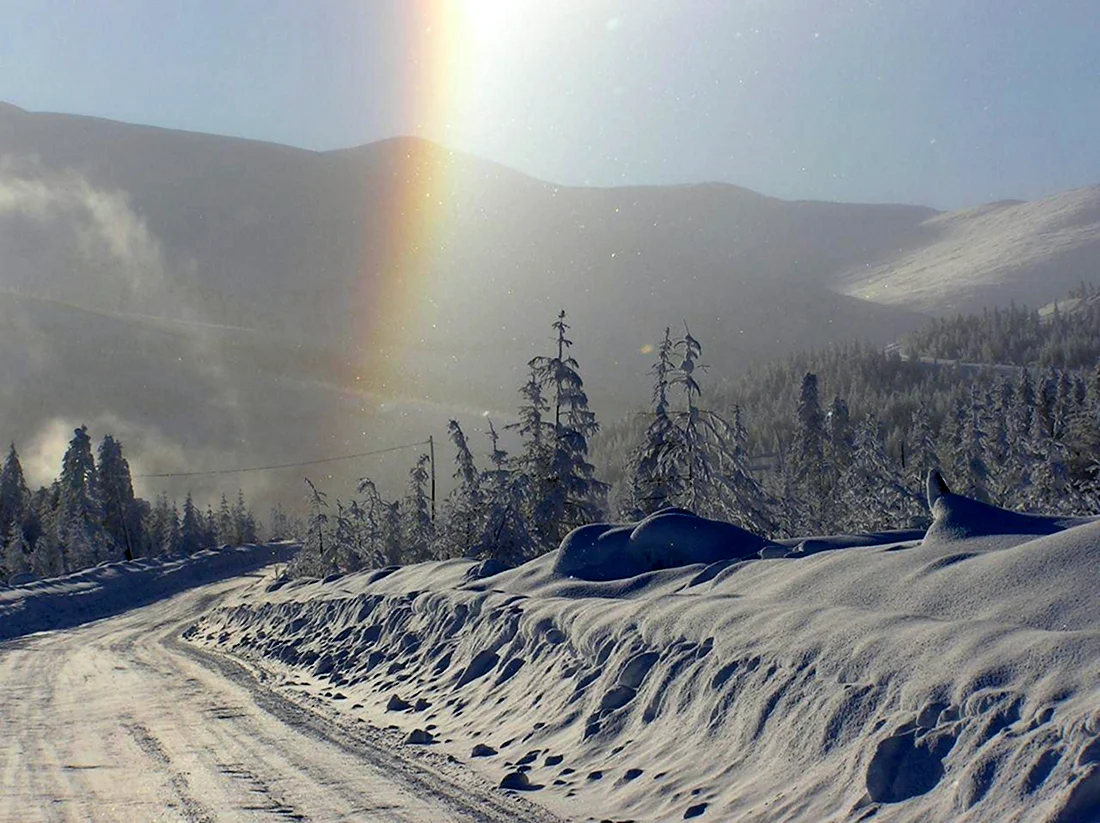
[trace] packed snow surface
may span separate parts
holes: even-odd
[[[1027,821],[1074,823],[1100,821],[1100,520],[1022,516],[952,494],[941,484],[929,483],[934,522],[926,536],[910,533],[774,543],[735,529],[724,548],[711,539],[721,528],[679,512],[650,519],[647,528],[606,525],[571,535],[559,550],[507,571],[458,560],[358,573],[325,580],[260,583],[202,619],[188,634],[194,641],[234,652],[355,717],[405,734],[406,745],[435,747],[485,773],[505,791],[520,792],[568,819]]]

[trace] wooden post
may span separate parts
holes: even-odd
[[[436,468],[434,446],[434,437],[430,434],[428,443],[429,447],[430,473],[431,521],[434,526],[436,517]]]

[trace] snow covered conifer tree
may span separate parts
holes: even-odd
[[[492,423],[488,419],[488,434],[491,444],[490,461],[492,468],[484,473],[481,484],[484,494],[485,515],[480,536],[477,541],[477,556],[484,559],[493,558],[511,564],[523,562],[534,553],[535,538],[528,526],[526,511],[529,477],[523,470],[516,471],[509,468],[507,452],[500,448],[499,436]]]
[[[347,536],[340,536],[341,542],[351,547],[340,560],[341,568],[381,567],[400,562],[399,536],[391,534],[389,523],[391,504],[384,501],[375,484],[371,479],[364,477],[359,480],[357,487],[359,498],[351,501],[346,508],[347,523],[339,523]]]
[[[216,540],[219,545],[234,544],[237,536],[232,510],[228,501],[227,496],[223,493],[221,496],[220,504],[216,518]]]
[[[257,537],[257,525],[253,514],[246,504],[243,489],[239,488],[236,502],[232,510],[232,514],[234,538],[234,543],[239,545],[256,543]]]
[[[427,491],[429,460],[428,454],[422,454],[410,471],[404,508],[403,529],[403,542],[409,554],[407,562],[418,562],[431,559],[431,552],[434,541],[434,526],[430,512],[430,503]]]
[[[306,526],[306,532],[301,549],[290,565],[290,573],[295,576],[324,577],[338,570],[335,560],[336,544],[332,534],[332,526],[327,498],[307,477],[305,482],[309,488],[309,511]]]
[[[703,348],[685,326],[685,335],[673,344],[681,360],[670,383],[682,390],[684,407],[671,413],[674,430],[671,434],[660,470],[678,484],[675,504],[703,516],[730,521],[750,530],[769,532],[776,528],[772,513],[775,501],[752,476],[747,464],[747,434],[742,422],[740,408],[735,406],[733,422],[728,421],[718,413],[700,408],[701,388],[695,375],[706,368],[698,363]]]
[[[400,501],[395,500],[386,503],[382,518],[384,548],[387,565],[396,565],[406,562],[401,523],[401,508]]]
[[[170,507],[167,521],[168,527],[168,543],[171,548],[171,553],[175,554],[180,552],[182,537],[182,531],[179,510],[177,505],[173,499]]]
[[[182,551],[188,554],[192,554],[204,548],[203,543],[204,535],[201,515],[196,508],[191,493],[188,492],[184,504],[181,524],[180,547]]]
[[[59,484],[57,533],[65,569],[69,571],[97,564],[107,558],[110,542],[103,528],[104,512],[101,489],[86,425],[74,430],[74,435],[64,456]]]
[[[787,501],[793,531],[806,533],[824,531],[827,506],[827,467],[825,463],[824,443],[825,439],[824,418],[820,405],[817,374],[807,373],[803,378],[797,407],[794,438],[789,451],[787,487],[796,499]]]
[[[846,469],[853,459],[854,438],[848,405],[839,395],[834,395],[828,411],[825,415],[826,443],[826,460],[834,474],[838,476]]]
[[[654,379],[652,399],[653,417],[645,431],[642,442],[630,459],[630,490],[622,516],[631,519],[638,519],[661,509],[674,505],[674,501],[681,492],[681,479],[673,472],[673,464],[667,456],[676,449],[678,431],[670,415],[669,389],[676,372],[674,343],[671,338],[670,328],[666,327],[663,339],[657,349],[657,359],[649,371]]]
[[[963,494],[990,503],[989,487],[991,474],[986,458],[986,453],[988,442],[988,433],[984,424],[987,416],[982,397],[976,391],[972,391],[965,409],[965,415],[959,437],[959,445],[955,456],[954,473],[961,485]]]
[[[149,533],[153,554],[174,554],[180,551],[182,537],[178,511],[164,492],[158,495],[150,514],[146,527]]]
[[[218,543],[217,537],[218,533],[218,519],[213,509],[212,505],[208,503],[208,505],[202,517],[203,546],[213,546]]]
[[[14,444],[12,444],[0,472],[0,535],[8,536],[14,522],[21,527],[28,514],[31,495],[26,483],[20,461]]]
[[[1013,440],[1018,443],[1025,441],[1031,434],[1035,404],[1035,393],[1029,370],[1025,368],[1020,372],[1015,391],[1016,402],[1014,407],[1017,413],[1013,416],[1012,433]]]
[[[456,451],[456,469],[453,477],[459,482],[444,504],[443,526],[440,531],[437,555],[444,558],[468,555],[474,551],[484,515],[480,473],[477,468],[466,437],[457,420],[451,419],[448,425],[448,430]]]
[[[32,570],[32,549],[27,540],[22,527],[17,521],[11,523],[4,546],[0,575],[6,579]]]
[[[546,448],[547,458],[538,475],[532,478],[533,505],[531,518],[544,550],[554,549],[569,530],[599,518],[603,510],[608,486],[594,477],[594,466],[588,462],[588,439],[600,430],[594,413],[588,407],[588,400],[577,361],[567,353],[574,343],[565,336],[570,326],[565,322],[566,314],[563,309],[553,325],[556,335],[556,356],[533,358],[530,363],[533,381],[550,392],[548,403],[553,412],[552,439]]]
[[[906,484],[909,489],[918,490],[922,488],[929,471],[940,466],[940,460],[936,451],[935,436],[932,425],[931,414],[927,406],[922,401],[912,415],[906,449]]]
[[[923,517],[925,507],[919,494],[905,487],[890,462],[882,438],[878,419],[872,414],[868,414],[859,425],[855,436],[854,453],[851,465],[845,470],[838,488],[840,507],[845,514],[845,521],[840,526],[846,531],[869,532],[910,526],[915,519]]]
[[[518,421],[505,427],[517,431],[523,439],[523,451],[516,461],[517,468],[526,475],[526,497],[524,509],[533,524],[550,524],[560,512],[556,508],[558,501],[557,491],[551,480],[551,464],[553,456],[554,425],[545,418],[550,409],[545,397],[543,383],[538,370],[536,359],[528,362],[529,374],[527,382],[520,388],[521,402]],[[490,436],[495,454],[498,438],[490,423]],[[540,529],[536,526],[534,530],[540,537],[548,527]]]
[[[130,467],[123,454],[121,444],[110,435],[106,435],[100,445],[98,455],[98,470],[103,498],[104,528],[115,548],[115,556],[131,559],[139,554],[143,543],[141,521],[136,509]]]

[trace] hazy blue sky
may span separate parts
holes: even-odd
[[[1026,199],[1100,180],[1100,3],[1095,0],[905,0],[858,2],[771,0],[509,0],[354,2],[331,0],[0,0],[0,99],[33,110],[61,111],[282,142],[315,149],[345,147],[400,133],[417,133],[555,181],[610,184],[725,180],[787,198],[917,202],[949,208],[1009,197]]]

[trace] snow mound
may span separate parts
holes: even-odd
[[[166,556],[103,564],[59,577],[32,581],[15,587],[0,589],[0,641],[36,632],[70,627],[116,614],[172,595],[190,588],[246,573],[275,562],[289,560],[298,549],[297,544],[281,543],[205,550],[192,555]]]
[[[703,518],[681,509],[664,509],[636,523],[627,525],[602,523],[579,527],[566,536],[557,552],[552,571],[555,575],[593,581],[604,581],[631,578],[647,572],[702,563],[706,564],[754,556],[770,542],[762,537],[732,524]]]
[[[925,538],[928,542],[944,542],[980,536],[999,535],[1049,535],[1071,527],[1095,521],[1096,517],[1076,518],[1055,517],[1013,512],[960,495],[952,493],[938,470],[931,470],[927,481],[929,506],[934,518]]]

